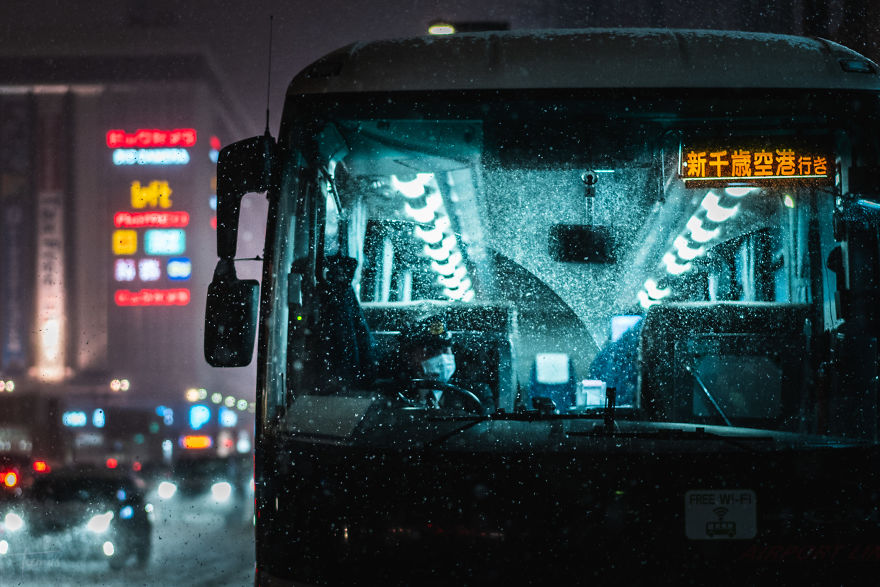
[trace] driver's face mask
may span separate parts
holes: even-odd
[[[448,382],[456,368],[454,355],[450,353],[443,353],[421,362],[422,369],[426,377],[437,380],[444,383]]]

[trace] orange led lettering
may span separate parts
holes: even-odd
[[[137,249],[137,233],[135,230],[123,229],[113,231],[112,243],[113,253],[116,255],[131,255],[136,253]]]
[[[766,151],[758,151],[754,153],[754,176],[767,176],[772,175],[773,171],[772,165],[773,163],[773,153]]]
[[[812,175],[812,158],[809,156],[799,156],[797,159],[797,171],[799,175]]]
[[[735,177],[747,177],[752,175],[751,158],[751,153],[746,150],[734,150],[731,156],[732,170],[732,175]]]
[[[709,165],[715,168],[714,176],[719,177],[723,176],[722,167],[728,166],[729,164],[727,160],[723,159],[727,154],[727,150],[723,151],[711,152],[709,153],[710,159]]]
[[[706,177],[706,152],[696,152],[692,151],[687,154],[687,160],[686,164],[688,169],[687,174],[688,177]]]
[[[140,181],[133,181],[131,185],[131,201],[132,207],[138,209],[150,207],[151,208],[169,208],[173,205],[170,197],[173,191],[170,187],[167,181],[159,181],[153,180],[146,186],[142,186]]]
[[[739,180],[745,185],[752,184],[758,185],[787,182],[791,180],[817,180],[825,183],[832,179],[829,175],[829,158],[827,151],[824,156],[817,155],[815,150],[802,149],[797,145],[791,146],[779,145],[768,139],[743,138],[736,141],[724,142],[718,141],[714,144],[682,145],[679,152],[681,157],[679,175],[687,184],[718,183]]]
[[[777,166],[775,175],[790,176],[795,174],[795,152],[791,149],[783,149],[779,150],[776,150],[776,160]]]

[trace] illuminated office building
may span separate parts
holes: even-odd
[[[14,382],[14,393],[104,393],[128,395],[129,401],[182,397],[187,387],[211,387],[212,381],[241,381],[242,387],[252,388],[253,373],[211,371],[202,357],[204,298],[216,259],[215,164],[220,146],[244,136],[240,114],[208,59],[196,53],[129,57],[86,55],[48,59],[41,57],[0,57],[0,379]]]

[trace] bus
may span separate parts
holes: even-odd
[[[262,585],[511,585],[683,583],[746,584],[759,580],[844,583],[876,568],[880,553],[878,418],[878,335],[880,323],[880,78],[874,61],[825,39],[728,31],[647,29],[494,32],[356,43],[324,56],[294,76],[288,88],[277,140],[268,133],[226,146],[218,161],[218,264],[207,294],[205,357],[215,367],[236,367],[257,360],[255,472],[257,584]],[[260,280],[237,278],[237,228],[243,195],[266,192],[267,229]]]

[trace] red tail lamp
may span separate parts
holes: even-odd
[[[7,471],[0,473],[0,478],[5,486],[10,488],[15,487],[18,483],[18,476],[16,472],[12,471]]]

